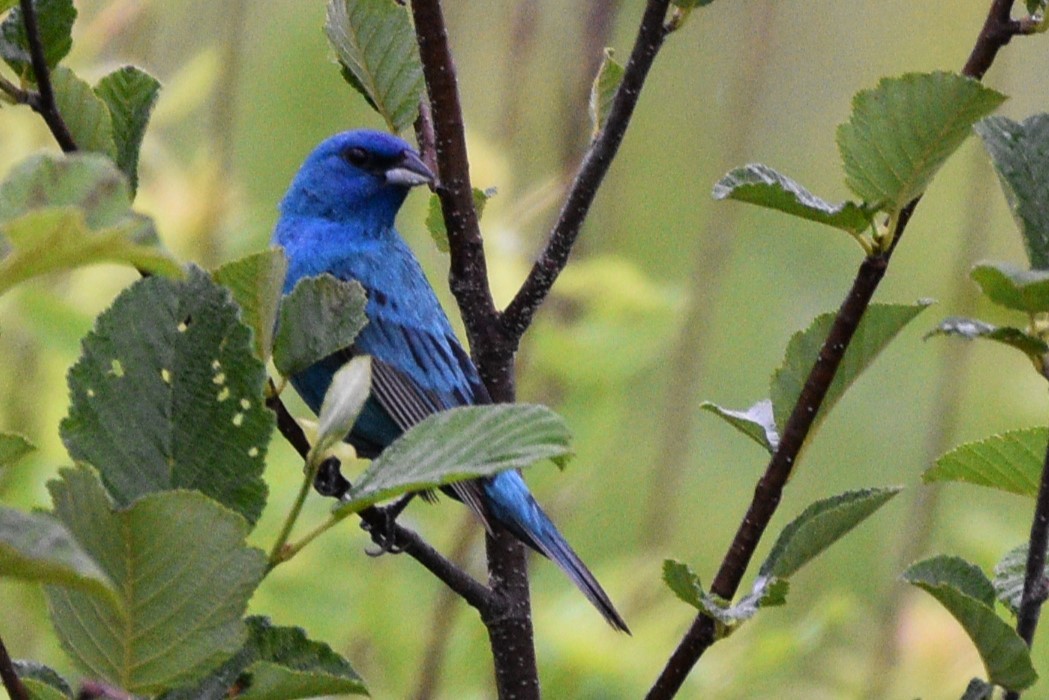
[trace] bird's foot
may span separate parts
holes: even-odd
[[[323,461],[319,467],[313,483],[314,488],[321,496],[340,498],[350,489],[351,484],[341,473],[339,460],[334,457],[329,457]]]
[[[378,548],[365,550],[369,556],[377,557],[387,553],[396,554],[404,551],[402,547],[397,544],[396,520],[411,500],[414,495],[408,494],[389,506],[374,508],[376,516],[361,521],[361,528],[369,533],[373,542]]]

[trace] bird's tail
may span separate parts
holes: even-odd
[[[557,564],[587,598],[602,614],[611,626],[629,634],[628,627],[599,583],[534,499],[519,474],[511,469],[484,482],[484,490],[489,511],[495,520],[522,541]]]

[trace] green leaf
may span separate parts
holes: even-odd
[[[970,274],[971,278],[980,286],[982,291],[991,301],[1004,307],[1029,313],[1049,311],[1049,270],[1024,270],[1007,263],[985,262],[975,265]]]
[[[447,230],[443,216],[440,199],[436,194],[431,194],[425,224],[439,251],[445,253],[449,253]],[[497,193],[496,188],[492,187],[482,190],[475,187],[472,191],[474,207],[479,221],[483,213],[487,201]]]
[[[94,92],[107,106],[110,113],[117,165],[127,176],[133,193],[137,188],[138,180],[137,172],[140,148],[150,116],[159,94],[161,86],[157,79],[135,66],[123,66],[104,77],[95,87]]]
[[[1020,690],[1027,688],[1037,680],[1026,645],[1016,632],[993,611],[994,588],[978,568],[956,557],[939,556],[911,565],[900,578],[932,594],[960,623],[974,643],[987,671],[990,681],[1007,689]]]
[[[831,226],[855,234],[870,228],[872,215],[861,206],[851,202],[831,204],[821,199],[793,180],[762,164],[751,164],[731,171],[715,184],[712,194],[715,200],[733,199],[784,212],[791,215]]]
[[[15,463],[23,457],[36,449],[25,437],[15,434],[0,432],[0,468],[6,467]]]
[[[127,505],[145,494],[172,489],[197,489],[255,523],[264,506],[267,492],[262,476],[266,451],[275,417],[264,405],[263,390],[266,374],[264,365],[252,354],[250,330],[239,321],[239,313],[226,290],[214,283],[206,273],[193,266],[186,281],[179,282],[155,277],[138,281],[119,295],[83,341],[83,353],[68,376],[72,404],[68,416],[60,426],[61,436],[73,458],[97,465],[109,492],[120,505]]]
[[[351,430],[369,395],[371,388],[371,356],[359,356],[353,358],[336,372],[325,395],[318,419],[317,438],[307,459],[312,464],[323,455],[332,446],[344,439]]]
[[[281,303],[273,353],[274,364],[279,372],[286,377],[293,375],[335,352],[349,346],[366,323],[365,308],[367,299],[363,288],[355,281],[342,281],[329,274],[301,279]]]
[[[349,663],[325,644],[309,640],[302,629],[295,627],[274,627],[265,617],[248,617],[246,621],[249,633],[248,641],[242,650],[193,689],[180,690],[164,694],[161,700],[224,700],[231,696],[230,689],[236,686],[238,700],[286,700],[338,694],[368,694],[365,685]]]
[[[32,0],[36,11],[38,29],[44,50],[45,61],[49,68],[54,68],[69,52],[72,46],[71,30],[77,16],[77,12],[71,0]],[[15,6],[0,25],[0,57],[21,77],[35,83],[35,76],[32,70],[30,54],[21,8]],[[9,8],[17,3],[9,3]]]
[[[614,98],[622,81],[624,72],[623,66],[613,59],[614,50],[610,48],[605,48],[602,61],[592,85],[589,100],[589,111],[592,124],[592,138],[596,139],[604,129]]]
[[[668,558],[663,565],[663,581],[679,599],[698,610],[703,610],[702,598],[705,594],[699,577],[688,565]]]
[[[357,481],[337,509],[340,514],[355,512],[375,503],[405,493],[428,489],[469,478],[491,475],[504,470],[527,467],[543,459],[550,459],[561,465],[570,454],[570,435],[562,418],[545,406],[520,404],[502,404],[455,408],[432,415],[417,424],[386,448]]]
[[[1029,334],[1023,330],[1011,327],[999,327],[973,318],[949,317],[941,322],[934,330],[927,334],[926,338],[941,335],[957,336],[969,340],[981,338],[995,341],[1019,350],[1040,364],[1040,358],[1049,352],[1049,345],[1044,340],[1037,336]]]
[[[137,694],[149,694],[177,684],[191,683],[241,649],[248,636],[242,618],[248,601],[265,572],[265,554],[244,544],[249,527],[243,518],[199,493],[182,491],[146,495],[124,510],[114,510],[97,476],[84,466],[61,471],[61,480],[48,483],[57,514],[115,584],[121,601],[114,605],[65,588],[47,587],[46,592],[53,623],[65,650],[86,673]]]
[[[1036,497],[1049,439],[1049,430],[1043,426],[1012,431],[961,445],[941,456],[931,468],[924,472],[922,482],[955,481],[997,488],[1008,492],[1031,497]]]
[[[79,78],[69,68],[59,67],[52,72],[52,81],[57,106],[79,150],[101,153],[119,164],[112,117],[105,101],[96,94],[89,84]]]
[[[824,399],[816,419],[816,427],[856,379],[899,332],[909,322],[932,302],[921,301],[913,305],[873,304],[868,307],[839,366],[837,373]],[[770,392],[776,424],[781,433],[797,401],[806,380],[819,355],[819,351],[831,328],[835,313],[826,313],[817,317],[808,328],[795,334],[788,343],[783,364],[775,372],[771,381]]]
[[[424,84],[415,34],[406,9],[391,0],[328,0],[325,31],[348,80],[383,117],[392,131],[397,132],[414,123]]]
[[[266,362],[271,354],[275,324],[288,263],[282,248],[273,248],[223,265],[212,273],[215,281],[229,289],[241,311],[241,320],[253,330],[255,356]]]
[[[938,170],[968,135],[973,124],[993,111],[1006,99],[1004,95],[985,87],[975,80],[948,73],[939,72],[928,74],[908,74],[898,78],[882,78],[876,89],[857,92],[852,103],[853,110],[848,122],[838,126],[837,140],[846,175],[846,185],[867,203],[894,214],[910,201],[923,193]]]
[[[670,559],[664,561],[663,572],[664,582],[681,600],[714,619],[723,626],[718,635],[723,636],[729,629],[738,625],[754,616],[760,608],[784,604],[789,585],[786,580],[764,577],[760,577],[752,592],[733,605],[703,590],[699,577],[685,564]]]
[[[701,404],[700,408],[718,416],[766,449],[769,453],[773,453],[778,447],[780,437],[777,431],[773,415],[772,402],[766,398],[753,405],[745,411],[738,411],[727,409],[708,401]]]
[[[15,660],[13,664],[16,673],[29,693],[30,700],[69,700],[74,697],[73,692],[67,681],[51,668],[38,662]]]
[[[142,270],[169,275],[181,275],[180,268],[172,258],[156,246],[156,235],[151,220],[130,210],[130,196],[124,176],[105,158],[96,154],[75,154],[64,157],[42,155],[31,158],[18,166],[0,186],[0,295],[19,283],[36,276],[102,262],[111,262],[133,265]]]
[[[813,503],[784,528],[761,568],[760,573],[764,577],[788,578],[798,570],[872,514],[903,489],[899,487],[882,487],[848,492]]]
[[[1049,269],[1049,114],[1036,114],[1020,124],[1004,117],[992,116],[974,126],[990,155],[1012,213],[1021,232],[1032,268],[1043,270]]]
[[[71,587],[98,596],[114,596],[112,584],[100,567],[80,546],[61,522],[45,513],[26,513],[0,506],[0,575],[36,582]]]
[[[996,598],[1009,608],[1014,615],[1018,614],[1021,605],[1029,547],[1029,543],[1024,543],[1008,552],[998,563],[995,568],[993,584]],[[1044,575],[1049,575],[1049,564],[1044,569]]]

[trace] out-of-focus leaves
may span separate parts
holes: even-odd
[[[275,324],[288,263],[282,249],[272,248],[223,265],[212,274],[217,282],[230,290],[241,311],[241,320],[252,329],[256,357],[264,361],[268,359],[272,349]]]
[[[1038,360],[1049,351],[1049,344],[1038,336],[1032,335],[1020,329],[1011,327],[1000,327],[972,318],[950,317],[945,319],[931,332],[926,337],[941,335],[957,336],[969,340],[980,338],[995,341],[1019,350],[1034,360]]]
[[[369,395],[371,387],[371,358],[367,356],[359,356],[353,358],[336,372],[325,395],[319,416],[316,443],[312,446],[308,459],[312,464],[316,460],[323,458],[324,453],[333,445],[343,440],[352,428]]]
[[[1024,270],[1007,263],[985,262],[975,265],[971,272],[972,279],[978,284],[985,295],[992,301],[1004,307],[1029,313],[1049,311],[1049,270]]]
[[[47,155],[36,156],[19,165],[0,186],[0,295],[17,284],[35,276],[101,262],[132,264],[142,270],[174,276],[182,274],[178,264],[156,245],[156,235],[151,220],[130,210],[130,195],[125,178],[108,159],[96,154],[85,153],[59,157]]]
[[[392,131],[398,132],[412,124],[416,117],[424,82],[414,31],[406,9],[391,0],[329,0],[325,31],[343,69],[343,74],[351,86],[358,90],[383,117]]]
[[[80,546],[63,524],[50,515],[42,513],[26,513],[6,507],[0,507],[0,576],[11,577],[47,584],[72,587],[96,596],[111,597],[115,595],[112,583],[96,562]]]
[[[267,618],[254,616],[246,619],[249,634],[247,643],[237,654],[193,688],[173,691],[162,695],[160,700],[224,700],[230,697],[231,688],[237,686],[237,700],[288,700],[326,695],[368,694],[364,683],[349,663],[325,644],[309,640],[302,629],[295,627],[274,627]]]
[[[439,197],[434,193],[430,198],[427,216],[425,220],[425,224],[438,250],[444,253],[449,253],[449,246],[447,232]],[[487,201],[496,194],[496,188],[492,187],[482,190],[475,187],[472,191],[474,207],[479,221],[483,213]]]
[[[956,557],[938,556],[914,564],[905,571],[900,578],[932,594],[960,623],[974,643],[992,682],[1008,689],[1021,690],[1033,684],[1038,677],[1032,665],[1029,650],[1014,629],[996,615],[993,608],[995,592],[993,586],[977,567]]]
[[[492,475],[501,471],[526,467],[548,458],[562,467],[570,454],[570,434],[562,418],[545,406],[522,404],[501,404],[455,408],[432,415],[417,424],[386,448],[357,481],[337,510],[341,513],[356,512],[374,503],[406,493],[432,488],[468,478]]]
[[[875,89],[859,91],[854,97],[850,119],[838,127],[837,140],[846,174],[846,184],[868,204],[891,213],[897,212],[907,203],[924,192],[937,171],[968,135],[973,124],[996,109],[1007,98],[975,80],[944,72],[927,74],[909,74],[896,78],[883,78]]]
[[[718,416],[766,449],[769,453],[773,453],[778,447],[780,437],[778,433],[773,414],[772,403],[769,399],[763,399],[744,411],[738,411],[727,409],[708,401],[702,403],[700,408]]]
[[[849,492],[815,502],[784,528],[760,569],[760,574],[767,577],[788,578],[798,570],[872,514],[902,490],[902,487],[881,487]]]
[[[275,418],[264,405],[263,388],[266,377],[264,366],[251,350],[251,337],[227,291],[198,268],[192,268],[187,280],[180,282],[155,277],[139,281],[124,291],[96,321],[96,326],[83,341],[83,353],[69,373],[70,414],[61,424],[61,437],[74,458],[98,466],[108,491],[120,505],[128,505],[145,494],[173,489],[197,489],[255,523],[265,503],[267,490],[262,475],[266,451]]]
[[[101,153],[119,164],[112,119],[109,108],[104,100],[96,94],[89,84],[82,80],[66,67],[58,67],[52,73],[52,81],[57,106],[75,142],[80,150]]]
[[[718,200],[731,199],[758,205],[853,233],[859,233],[870,227],[872,214],[853,202],[831,204],[818,197],[793,180],[762,164],[751,164],[731,171],[714,184],[713,197]]]
[[[72,46],[71,32],[77,13],[72,0],[32,0],[36,10],[37,24],[46,64],[53,69],[68,53]],[[30,51],[21,9],[13,6],[18,2],[9,2],[6,8],[0,3],[0,13],[8,7],[13,8],[0,26],[0,57],[21,77],[35,83],[36,79],[31,67]]]
[[[20,435],[0,432],[0,468],[6,467],[15,463],[23,457],[36,449],[26,438]]]
[[[66,652],[86,672],[136,694],[150,694],[175,685],[191,683],[236,653],[248,638],[242,615],[265,570],[265,555],[245,544],[248,527],[244,518],[197,492],[177,491],[145,495],[125,510],[114,510],[97,476],[86,467],[62,470],[60,480],[48,483],[57,514],[117,587],[119,603],[112,603],[64,588],[48,587],[46,592],[53,623]]]
[[[279,323],[274,341],[273,358],[276,368],[285,377],[291,376],[333,353],[350,345],[366,322],[365,309],[367,299],[363,288],[355,281],[342,281],[329,274],[301,279],[280,304]]]
[[[614,60],[613,55],[614,51],[610,48],[605,48],[602,61],[592,85],[589,100],[589,110],[592,127],[592,138],[596,139],[604,129],[612,103],[623,77],[624,70],[621,64]]]
[[[928,483],[942,481],[956,481],[992,487],[1020,495],[1036,497],[1049,437],[1049,430],[1043,426],[1008,432],[961,445],[941,456],[934,465],[923,474],[923,482]]]
[[[138,179],[137,171],[140,148],[150,116],[162,86],[157,79],[135,66],[123,66],[104,77],[96,86],[94,91],[104,102],[108,108],[111,119],[112,137],[115,149],[115,162],[128,178],[133,193],[137,189]]]
[[[28,692],[31,700],[72,700],[73,692],[67,681],[51,668],[38,662],[18,660],[12,662],[16,673]]]
[[[816,425],[826,416],[848,388],[908,322],[929,305],[929,301],[922,301],[913,305],[873,304],[868,307],[848,347],[816,418]],[[835,314],[826,313],[817,317],[806,329],[795,334],[788,344],[783,364],[774,374],[771,383],[770,394],[777,426],[781,434],[787,420],[797,401],[806,380],[818,357],[820,348],[828,336]]]

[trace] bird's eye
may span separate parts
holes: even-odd
[[[357,167],[363,167],[367,165],[370,160],[370,155],[365,149],[358,147],[352,147],[345,150],[342,154],[343,158],[349,163]]]

